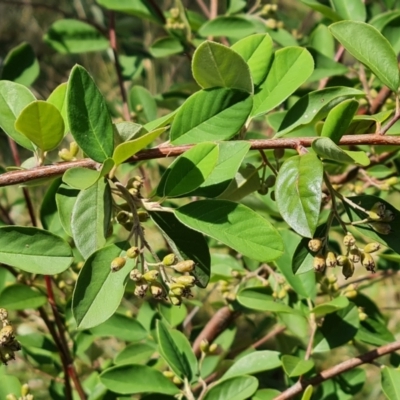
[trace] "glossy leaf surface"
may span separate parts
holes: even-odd
[[[58,109],[62,116],[64,121],[64,128],[65,126],[64,133],[69,132],[69,127],[67,113],[67,91],[68,83],[62,83],[54,89],[48,98],[47,102],[53,105]]]
[[[177,218],[184,224],[193,229],[201,232],[222,242],[242,254],[258,261],[271,261],[281,256],[283,249],[283,242],[278,232],[271,223],[244,205],[224,200],[202,200],[185,205],[179,208],[176,212]]]
[[[400,371],[396,369],[385,366],[381,369],[381,384],[382,390],[388,400],[396,400],[400,399]]]
[[[302,236],[312,237],[317,226],[321,202],[321,189],[323,177],[323,169],[321,161],[313,154],[309,153],[301,156],[294,156],[286,160],[280,168],[275,187],[276,203],[280,213],[289,226]]]
[[[300,376],[306,373],[313,368],[314,364],[313,360],[306,360],[290,355],[282,355],[282,365],[285,372],[289,377],[295,377]]]
[[[77,197],[79,193],[79,190],[72,188],[65,184],[61,184],[57,190],[56,199],[57,208],[61,224],[63,228],[68,235],[72,237],[71,222],[71,217],[72,213]]]
[[[339,14],[343,19],[347,20],[362,21],[366,21],[366,10],[365,5],[362,0],[354,0],[350,1],[344,0],[331,0],[331,3],[335,12]]]
[[[199,30],[199,34],[204,37],[211,36],[225,36],[235,38],[242,38],[257,32],[256,31],[256,28],[252,22],[248,19],[237,16],[221,16],[206,22]]]
[[[256,378],[249,376],[244,375],[236,377],[221,381],[214,386],[209,389],[204,398],[204,400],[244,400],[248,398],[257,390],[258,386],[258,381]]]
[[[41,307],[47,303],[47,297],[42,293],[38,291],[33,289],[26,285],[17,284],[8,286],[1,292],[0,296],[0,300],[2,307],[11,310],[16,310],[35,309]]]

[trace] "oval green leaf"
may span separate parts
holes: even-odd
[[[321,200],[321,191],[323,176],[323,168],[322,163],[315,154],[308,153],[304,155],[291,157],[284,162],[280,168],[275,187],[276,203],[279,211],[284,219],[292,229],[301,235],[307,237],[312,237],[316,229],[320,212]]]
[[[346,308],[349,304],[349,300],[344,296],[340,296],[328,302],[321,304],[318,305],[311,310],[311,312],[315,314],[317,317],[332,313],[344,308]]]
[[[250,69],[254,85],[260,85],[265,79],[271,66],[273,58],[273,43],[271,37],[267,34],[255,34],[244,38],[235,43],[231,48],[233,50],[241,56],[247,63]]]
[[[139,364],[137,363],[146,364],[151,357],[156,351],[156,347],[154,343],[149,341],[144,343],[132,343],[127,346],[115,357],[114,362],[116,365]]]
[[[150,46],[149,51],[151,55],[155,58],[161,58],[170,56],[175,54],[179,54],[184,51],[184,47],[180,41],[172,37],[165,37],[157,40]]]
[[[80,53],[105,50],[109,48],[109,41],[99,30],[85,22],[73,19],[60,19],[52,24],[44,36],[44,41],[57,52],[65,54],[72,53]]]
[[[258,381],[255,377],[243,375],[225,380],[216,384],[216,385],[211,387],[206,393],[204,400],[243,400],[247,399],[255,393],[258,387]]]
[[[131,364],[113,367],[106,370],[100,375],[100,380],[106,388],[116,393],[124,394],[128,395],[138,393],[158,393],[172,395],[177,395],[180,391],[174,384],[159,371],[149,366]]]
[[[250,20],[239,16],[221,16],[208,21],[202,25],[198,32],[201,36],[205,37],[212,36],[224,36],[239,39],[250,35],[257,32],[256,26]]]
[[[381,371],[381,384],[382,390],[388,400],[400,400],[400,370],[384,366]]]
[[[266,79],[261,85],[258,92],[254,94],[253,109],[251,115],[254,117],[265,114],[280,104],[305,82],[313,72],[314,68],[314,62],[312,56],[305,48],[295,47],[287,47],[277,51]]]
[[[171,129],[171,142],[175,145],[197,143],[208,141],[227,140],[236,135],[245,123],[252,107],[252,98],[249,94],[242,91],[222,88],[202,90],[189,97],[179,109],[174,119]]]
[[[329,28],[334,37],[359,61],[365,65],[380,79],[382,83],[389,87],[392,91],[397,91],[399,84],[399,69],[396,55],[392,47],[388,41],[377,29],[370,25],[363,22],[347,21],[341,21],[330,26]]]
[[[32,142],[24,135],[17,131],[14,125],[17,118],[23,109],[30,103],[36,100],[32,92],[23,85],[9,81],[3,80],[0,83],[0,128],[12,139],[23,147],[30,150],[34,149]]]
[[[214,168],[217,162],[219,154],[219,150],[218,145],[211,143],[199,143],[178,157],[169,167],[164,174],[157,189],[157,194],[163,197],[176,197],[190,192],[196,189],[203,184]]]
[[[320,12],[323,15],[329,19],[335,22],[336,21],[340,21],[341,17],[334,11],[330,7],[325,5],[321,3],[317,0],[302,0],[300,1],[316,11]]]
[[[129,103],[131,111],[135,113],[138,118],[140,123],[144,123],[152,121],[157,118],[157,104],[155,100],[149,91],[145,88],[141,86],[135,85],[130,89],[129,94]]]
[[[341,17],[346,20],[362,21],[366,21],[366,10],[364,2],[361,0],[354,0],[350,1],[346,0],[331,0],[331,3],[334,10]]]
[[[290,355],[282,355],[282,365],[285,372],[289,377],[295,377],[300,376],[308,372],[313,368],[314,364],[313,360],[304,360],[294,356]]]
[[[79,190],[72,188],[65,184],[61,184],[57,190],[56,199],[57,208],[61,224],[66,233],[72,238],[71,221],[71,217],[74,205],[79,194]]]
[[[74,205],[71,218],[71,229],[75,244],[82,256],[86,259],[95,251],[106,244],[106,238],[111,218],[112,200],[110,187],[108,183],[105,179],[100,179],[93,185],[87,189],[80,192]]]
[[[126,264],[119,272],[111,272],[110,266],[113,259],[120,256],[124,256],[126,251],[131,245],[127,242],[123,242],[110,245],[102,248],[91,255],[85,263],[80,272],[73,295],[72,304],[72,311],[77,324],[78,329],[88,329],[101,324],[113,315],[117,309],[124,293],[126,282],[126,278],[129,273],[134,267],[134,261],[128,258]]]
[[[73,260],[72,251],[68,243],[61,238],[47,231],[32,227],[10,226],[4,226],[0,228],[0,256],[1,262],[20,269],[27,272],[46,275],[52,275],[60,273],[64,271],[69,267]]]
[[[54,89],[48,98],[47,102],[54,105],[59,111],[63,117],[65,129],[64,130],[64,134],[69,132],[69,127],[67,113],[67,91],[68,83],[62,83]]]
[[[243,58],[233,50],[221,44],[209,41],[206,41],[197,48],[193,56],[192,63],[192,70],[193,76],[197,83],[204,89],[216,87],[222,87],[242,90],[253,94],[253,83],[249,67]]]
[[[11,310],[16,310],[35,309],[41,307],[47,303],[47,297],[43,294],[38,291],[33,289],[27,285],[15,284],[6,287],[0,294],[0,303],[2,307]]]
[[[352,99],[348,99],[339,104],[331,109],[323,125],[321,136],[330,138],[334,143],[338,144],[341,138],[345,133],[357,111],[359,105],[358,101]]]
[[[103,162],[108,158],[112,157],[114,145],[114,130],[110,114],[109,114],[105,100],[89,74],[83,67],[77,65],[72,68],[68,84],[67,97],[68,102],[67,107],[68,120],[72,135],[79,146],[89,157],[98,162]]]
[[[64,121],[60,112],[55,106],[45,101],[37,100],[27,105],[21,112],[15,122],[15,128],[24,135],[39,148],[43,151],[48,151],[56,148],[64,137]]]
[[[243,205],[224,200],[201,200],[185,205],[176,210],[176,216],[182,223],[195,230],[201,232],[222,242],[243,255],[262,262],[266,262],[274,260],[282,255],[283,251],[283,242],[281,237],[276,229],[271,223],[249,208]]]

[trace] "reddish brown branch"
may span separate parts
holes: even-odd
[[[0,175],[0,187],[28,182],[36,179],[56,177],[63,174],[66,170],[76,167],[82,167],[94,169],[99,165],[95,161],[88,159],[61,163],[33,168],[29,170],[12,171]],[[286,148],[296,149],[300,145],[304,147],[310,147],[313,141],[317,137],[304,137],[300,138],[294,138],[255,140],[250,140],[252,150]],[[363,135],[353,135],[343,136],[340,142],[341,145],[385,145],[400,146],[400,136],[390,136],[371,134],[365,134]],[[141,151],[126,161],[133,163],[140,161],[159,158],[178,156],[191,148],[193,145],[184,145],[180,146],[165,146]]]
[[[400,350],[400,340],[392,343],[382,346],[360,356],[352,358],[334,366],[322,372],[311,379],[299,381],[291,387],[283,392],[273,400],[283,400],[290,399],[299,394],[309,385],[315,386],[329,379],[331,379],[343,373],[366,363],[370,363],[381,356]]]

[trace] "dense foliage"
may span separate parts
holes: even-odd
[[[0,76],[0,357],[0,399],[70,399],[109,400],[118,398],[232,400],[368,398],[400,399],[397,281],[400,257],[399,160],[400,133],[399,72],[400,33],[398,1],[303,0],[296,2],[196,1],[104,0],[33,4],[0,0],[0,15],[7,24],[0,24],[8,39]],[[33,21],[41,28],[26,32],[16,27]]]

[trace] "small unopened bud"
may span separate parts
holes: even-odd
[[[116,272],[120,270],[124,267],[126,263],[126,259],[123,257],[116,257],[116,258],[112,260],[111,265],[110,267],[112,272]]]
[[[75,157],[77,154],[79,150],[79,148],[78,144],[74,141],[70,143],[69,150],[72,156]]]
[[[344,292],[344,296],[345,296],[350,299],[352,299],[356,297],[357,297],[358,293],[357,290],[353,289],[351,290],[347,290]]]
[[[6,309],[2,308],[0,308],[0,321],[6,320],[8,317],[8,313]]]
[[[24,397],[28,395],[29,393],[29,385],[25,383],[21,387],[21,395]]]
[[[327,254],[326,259],[326,265],[329,267],[335,267],[337,263],[336,256],[334,252],[329,251]]]
[[[337,258],[337,265],[339,266],[343,266],[346,261],[347,263],[348,257],[344,255],[339,255]]]
[[[281,288],[277,294],[277,298],[279,299],[283,299],[285,298],[287,294],[287,290],[285,288]]]
[[[162,285],[158,282],[152,282],[150,286],[150,292],[151,290],[152,297],[158,300],[164,297],[164,290]]]
[[[201,352],[202,352],[207,354],[209,350],[210,345],[209,344],[209,343],[207,339],[203,339],[200,343],[200,347],[199,345]]]
[[[394,220],[395,219],[395,215],[393,211],[386,208],[384,216],[381,220],[381,222],[390,222]]]
[[[361,258],[361,254],[359,249],[356,247],[355,247],[351,249],[348,256],[351,262],[355,263],[359,262]]]
[[[148,285],[146,281],[143,278],[136,283],[135,291],[134,289],[134,294],[139,297],[142,298],[145,296],[148,289]]]
[[[186,287],[190,287],[194,286],[196,279],[195,277],[187,275],[183,275],[185,276],[180,276],[177,278],[175,278],[175,282],[183,285]]]
[[[119,224],[125,224],[132,221],[133,217],[133,214],[126,211],[121,211],[117,213],[116,219]]]
[[[314,271],[318,272],[322,272],[325,270],[326,264],[325,258],[323,254],[321,253],[319,253],[314,257],[313,262]]]
[[[269,18],[265,20],[265,25],[268,27],[266,28],[275,29],[277,28],[277,22],[276,20],[272,18]]]
[[[227,292],[223,294],[224,299],[228,302],[231,303],[235,301],[236,299],[236,294],[232,292]]]
[[[172,268],[176,271],[181,273],[194,271],[195,263],[193,260],[186,260],[180,262],[175,265],[172,266]]]
[[[367,253],[363,253],[362,256],[362,264],[366,269],[368,271],[375,272],[375,262],[371,254]]]
[[[354,246],[356,242],[354,236],[350,233],[349,232],[344,236],[343,241],[343,245],[347,247],[351,247]]]
[[[179,377],[175,375],[172,380],[173,383],[178,386],[181,386],[183,382],[182,381]]]
[[[322,240],[319,238],[314,238],[309,241],[308,244],[309,249],[313,252],[317,252],[321,249],[322,245]]]
[[[139,270],[135,268],[136,269],[133,269],[130,273],[130,279],[137,282],[138,281],[142,279],[142,275],[140,271]]]
[[[175,375],[172,371],[168,370],[167,371],[163,371],[163,375],[167,378],[172,380]]]
[[[173,295],[174,294],[169,294],[169,298],[171,302],[171,304],[178,306],[182,304],[182,300],[181,296]]]
[[[331,274],[327,277],[327,279],[329,283],[329,284],[333,284],[337,282],[337,277],[335,275]]]
[[[169,284],[170,294],[171,294],[175,296],[179,296],[179,297],[183,295],[185,287],[182,283],[171,283]]]
[[[138,216],[140,222],[145,222],[150,218],[149,214],[145,211],[142,210],[137,212]]]
[[[174,253],[171,253],[167,255],[163,258],[162,264],[166,266],[171,266],[177,262],[176,257]]]
[[[214,343],[210,345],[209,349],[209,353],[212,354],[216,352],[218,348],[218,344]]]
[[[59,157],[63,160],[66,161],[72,161],[74,157],[70,152],[68,149],[64,148],[58,152]]]
[[[355,269],[353,262],[348,259],[343,263],[342,269],[342,273],[346,280],[351,277],[353,276]]]
[[[384,216],[386,208],[385,204],[381,202],[378,202],[374,204],[368,214],[369,219],[374,220],[374,221],[381,220]]]
[[[159,273],[159,271],[157,270],[151,270],[144,273],[142,278],[147,282],[154,282],[158,279]]]
[[[366,253],[373,253],[377,251],[381,248],[381,245],[379,243],[375,242],[371,242],[366,245],[363,250]]]
[[[6,396],[6,400],[18,400],[16,396],[13,394],[9,394]]]
[[[389,224],[382,222],[371,222],[370,225],[375,231],[379,233],[384,235],[388,235],[391,231],[391,227]]]
[[[130,248],[126,251],[126,256],[131,259],[136,259],[140,252],[138,248],[134,246]]]

